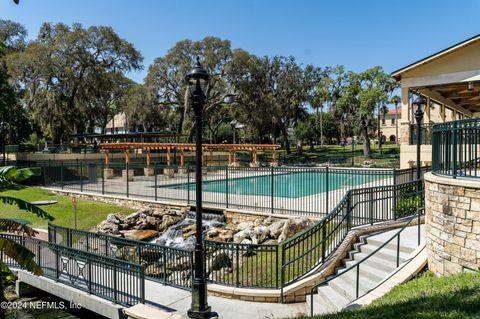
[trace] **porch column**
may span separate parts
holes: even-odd
[[[105,152],[105,164],[104,175],[104,179],[111,179],[114,177],[113,174],[113,169],[111,169],[109,168],[110,160],[110,154],[108,149],[106,149]]]
[[[153,176],[154,174],[154,169],[150,167],[151,163],[151,157],[150,148],[146,148],[146,153],[147,151],[146,158],[146,167],[144,167],[144,175],[147,176]]]

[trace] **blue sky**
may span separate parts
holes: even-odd
[[[185,39],[199,40],[210,35],[230,40],[233,48],[241,48],[258,55],[294,55],[299,62],[323,66],[342,64],[353,71],[361,71],[375,65],[381,65],[388,73],[479,33],[480,27],[478,16],[480,9],[480,0],[418,0],[414,1],[370,0],[290,0],[206,0],[202,1],[178,0],[20,0],[20,5],[15,5],[12,0],[0,0],[0,17],[22,23],[28,29],[30,37],[35,37],[43,21],[68,23],[79,22],[85,26],[94,25],[111,25],[118,34],[134,44],[144,57],[144,70],[129,75],[132,79],[141,82],[146,74],[149,64],[157,57],[162,55],[178,41]]]

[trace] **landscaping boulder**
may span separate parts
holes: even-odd
[[[119,225],[108,221],[106,220],[104,220],[93,229],[94,232],[101,233],[117,235],[119,234]]]
[[[109,214],[106,219],[106,221],[107,221],[114,224],[120,224],[121,222],[121,220],[117,215],[113,214]]]
[[[309,222],[309,218],[303,217],[305,218],[295,219],[288,219],[285,223],[282,229],[281,233],[278,237],[278,242],[280,242],[287,239],[295,234],[300,231],[304,229],[308,226]]]
[[[125,238],[134,240],[147,241],[154,238],[158,236],[158,231],[154,230],[145,230],[134,229],[130,230],[124,230],[120,231],[120,232]]]
[[[270,237],[275,238],[275,239],[279,237],[282,232],[283,226],[284,228],[285,221],[280,220],[280,221],[273,222],[268,228],[270,235]]]

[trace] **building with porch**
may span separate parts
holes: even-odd
[[[401,145],[400,166],[404,168],[413,166],[416,152],[416,138],[414,112],[411,101],[419,94],[425,97],[427,103],[422,126],[422,136],[421,157],[423,164],[432,164],[432,151],[431,140],[433,124],[476,117],[480,117],[480,34],[404,67],[391,74],[401,85],[401,118],[399,128],[399,140]]]
[[[478,271],[480,267],[480,58],[480,34],[391,73],[393,77],[401,83],[402,105],[402,120],[400,125],[401,157],[401,167],[411,166],[416,156],[416,123],[411,101],[420,95],[426,100],[425,111],[421,131],[421,159],[424,164],[432,164],[431,172],[424,175],[425,185],[426,242],[429,269],[436,274],[444,275],[462,272]]]

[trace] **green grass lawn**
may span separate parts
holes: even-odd
[[[292,153],[288,155],[284,155],[284,150],[280,149],[277,155],[280,160],[284,160],[288,163],[331,163],[340,166],[352,167],[352,158],[355,166],[359,167],[364,164],[365,159],[363,155],[363,145],[358,143],[354,152],[352,152],[352,146],[349,145],[344,148],[339,145],[326,145],[322,147],[316,146],[312,149],[308,146],[303,146],[303,153],[299,154],[298,149],[292,146]],[[392,144],[383,144],[381,154],[378,145],[371,144],[372,155],[372,159],[367,161],[371,163],[370,167],[377,167],[388,168],[399,167],[400,150],[399,146]],[[271,157],[271,152],[258,152],[259,160],[270,161]],[[249,154],[245,153],[245,157]]]
[[[452,276],[442,277],[435,277],[432,273],[427,271],[418,277],[404,284],[397,286],[390,292],[370,305],[360,309],[352,311],[347,311],[336,314],[317,316],[313,318],[320,319],[342,319],[385,318],[394,319],[398,318],[407,319],[459,319],[480,318],[480,273],[464,273]]]
[[[30,202],[38,200],[57,200],[57,204],[41,207],[56,219],[52,222],[58,225],[70,227],[74,227],[74,210],[72,201],[68,196],[62,195],[55,195],[45,190],[35,187],[26,187],[18,190],[9,190],[0,192],[0,194],[6,196],[17,197]],[[129,214],[134,210],[108,204],[85,200],[81,199],[77,199],[77,228],[87,230],[104,220],[108,214],[112,213]],[[19,218],[27,220],[33,223],[32,227],[41,228],[47,228],[47,220],[43,220],[30,213],[19,210],[17,206],[0,203],[0,217],[15,218]]]

